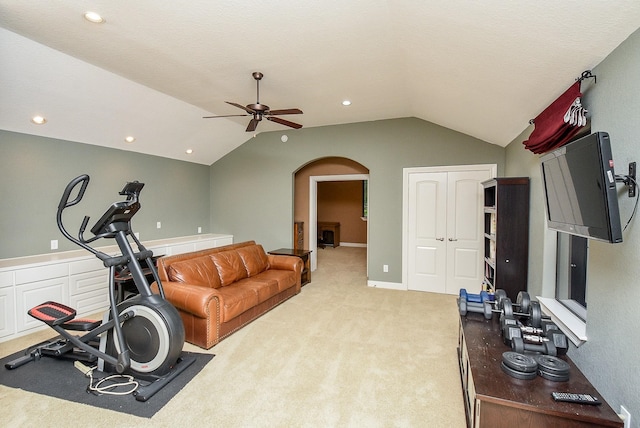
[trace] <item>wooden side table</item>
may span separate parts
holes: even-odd
[[[303,270],[301,274],[301,285],[303,286],[311,282],[310,256],[311,252],[310,250],[298,249],[292,249],[283,248],[267,252],[273,255],[277,255],[296,256],[302,259],[304,265]]]

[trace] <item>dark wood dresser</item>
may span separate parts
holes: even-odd
[[[514,378],[501,371],[502,353],[511,349],[503,343],[499,333],[500,328],[499,319],[485,320],[482,314],[470,313],[465,317],[460,317],[459,343],[458,352],[465,409],[468,427],[536,427],[551,427],[555,428],[568,427],[623,427],[622,421],[570,359],[565,356],[560,357],[570,364],[570,380],[565,382],[558,382],[547,380],[539,376],[531,380],[523,380]],[[598,406],[558,402],[554,401],[551,395],[553,391],[591,394],[599,398],[603,403]]]

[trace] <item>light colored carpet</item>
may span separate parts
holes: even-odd
[[[4,426],[21,426],[58,427],[62,422],[76,426],[109,427],[197,427],[201,426],[232,427],[465,427],[465,421],[457,359],[458,316],[454,296],[371,288],[366,286],[366,248],[339,247],[318,250],[318,270],[312,274],[312,282],[304,287],[301,293],[252,323],[208,351],[186,344],[185,351],[216,353],[216,357],[175,397],[151,419],[140,418],[0,386],[0,420]],[[0,344],[0,355],[5,356],[44,339],[49,333],[38,333],[27,337]]]

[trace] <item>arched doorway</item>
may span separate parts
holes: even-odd
[[[347,245],[367,246],[368,230],[366,219],[358,205],[362,206],[368,199],[362,189],[369,189],[364,183],[368,183],[369,171],[366,167],[353,160],[341,157],[328,157],[315,160],[304,165],[294,172],[294,221],[303,223],[304,247],[311,250],[311,269],[315,271],[317,264],[317,221],[341,222],[346,228],[341,227],[341,240]],[[325,198],[320,198],[320,210],[318,210],[318,184],[322,195],[322,187],[328,184],[339,186],[332,187],[332,191],[341,187],[338,183],[344,183],[344,188],[339,192],[342,199],[339,206],[335,206],[331,209],[323,209],[322,203],[327,203]],[[331,212],[332,218],[322,218],[323,213]],[[358,235],[358,229],[365,230]],[[358,193],[353,187],[361,189]],[[362,242],[349,242],[350,240]]]

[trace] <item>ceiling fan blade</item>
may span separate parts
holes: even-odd
[[[251,114],[255,114],[256,112],[249,108],[240,104],[226,101],[226,103],[244,110],[248,113]]]
[[[298,114],[303,114],[303,113],[300,109],[294,108],[292,109],[271,110],[266,113],[266,114],[271,115],[279,115]]]
[[[302,128],[302,125],[286,120],[276,117],[269,116],[265,119],[287,126],[288,126],[295,129],[299,129]]]
[[[230,115],[212,116],[205,116],[202,118],[216,118],[233,117],[245,117],[250,115],[248,114],[242,114],[238,115]]]
[[[246,132],[252,132],[256,129],[259,122],[256,118],[252,118],[248,125],[246,129]]]

